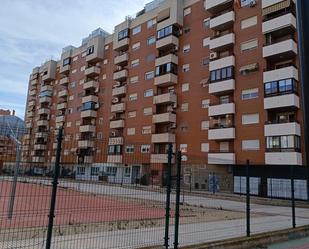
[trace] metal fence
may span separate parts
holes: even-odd
[[[261,198],[257,197],[261,191],[261,181],[256,166],[240,165],[234,168],[234,174],[218,173],[204,167],[206,163],[204,158],[188,156],[195,159],[188,164],[179,151],[173,151],[171,144],[167,149],[167,157],[158,157],[152,158],[148,150],[142,155],[137,157],[130,148],[139,148],[143,145],[139,143],[128,143],[128,148],[123,155],[121,164],[117,151],[111,150],[108,145],[102,147],[102,141],[96,140],[96,144],[100,144],[100,151],[85,152],[69,150],[75,145],[65,143],[65,137],[60,133],[54,147],[53,153],[54,160],[50,162],[35,162],[30,159],[37,154],[23,149],[20,161],[16,161],[16,148],[7,141],[5,150],[0,156],[0,248],[6,249],[21,248],[37,249],[62,248],[70,249],[135,248],[158,246],[165,248],[179,248],[195,244],[210,242],[300,226],[309,224],[309,205],[299,198],[299,193],[307,193],[307,186],[298,182],[295,171],[288,180],[288,184],[279,177],[270,184],[276,191],[288,193],[281,201],[273,193],[271,198]],[[152,168],[146,163],[152,160]],[[94,163],[98,161],[110,163]]]

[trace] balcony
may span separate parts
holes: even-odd
[[[168,113],[170,112],[166,113],[165,113],[153,115],[152,119],[152,123],[156,124],[161,123],[176,123],[176,114],[172,113]]]
[[[123,159],[123,156],[121,155],[108,155],[107,158],[107,163],[122,163]]]
[[[263,57],[267,59],[274,60],[281,60],[288,59],[292,58],[296,56],[298,52],[297,49],[297,44],[294,40],[290,39],[284,41],[269,45],[263,47]]]
[[[262,30],[264,34],[273,33],[292,33],[292,31],[297,29],[296,19],[294,15],[292,13],[288,13],[288,14],[283,15],[265,22],[264,22],[262,26]]]
[[[155,77],[154,84],[156,86],[169,86],[177,84],[178,80],[178,76],[172,73],[168,73],[170,74],[166,74],[158,76]]]
[[[230,92],[235,90],[235,80],[233,79],[228,79],[230,80],[226,80],[213,83],[209,84],[209,93],[212,94],[220,94]]]
[[[93,110],[85,110],[81,112],[81,118],[85,118],[92,117],[94,118],[97,117],[97,111]]]
[[[124,66],[128,64],[128,61],[129,57],[128,53],[124,53],[124,54],[116,56],[114,59],[114,64],[120,66]]]
[[[62,103],[57,105],[57,110],[62,110],[67,108],[67,103]]]
[[[30,111],[28,112],[27,113],[27,118],[31,118],[34,117],[35,113],[34,111]]]
[[[156,164],[156,163],[160,164],[164,163],[168,163],[168,154],[151,154],[150,163]],[[173,159],[175,158],[172,158],[172,162],[173,164],[175,160]]]
[[[211,140],[228,140],[235,139],[235,128],[220,128],[216,129],[209,129],[208,132],[208,139]]]
[[[45,85],[41,87],[41,91],[39,92],[43,92],[48,91],[52,92],[53,88],[51,85]]]
[[[153,100],[153,104],[158,104],[156,105],[165,104],[176,104],[177,102],[177,97],[176,93],[172,92],[168,92],[170,93],[161,94],[156,96],[154,96]]]
[[[95,89],[99,88],[99,82],[95,80],[91,80],[86,82],[83,84],[83,90],[89,89],[91,88],[95,88]]]
[[[36,86],[39,82],[39,80],[37,79],[32,79],[31,82],[31,86]]]
[[[98,102],[98,96],[92,95],[88,95],[90,96],[86,96],[82,98],[82,102],[83,104],[89,102],[99,103]]]
[[[205,2],[205,9],[213,14],[225,9],[233,4],[233,0],[208,0],[206,1]]]
[[[154,143],[175,143],[176,139],[176,138],[175,134],[169,133],[162,133],[158,134],[153,134],[151,138],[151,142]]]
[[[94,133],[96,130],[96,126],[94,125],[83,125],[79,127],[79,130],[81,133],[90,132]]]
[[[126,79],[128,76],[128,70],[126,69],[121,70],[116,72],[114,72],[113,79],[116,81],[121,81],[126,80]]]
[[[118,120],[115,120],[110,122],[110,128],[113,129],[120,129],[124,128],[125,124],[125,121],[122,119]]]
[[[45,161],[45,160],[44,156],[33,156],[32,158],[32,162],[35,163],[44,163]]]
[[[28,129],[32,128],[32,124],[31,121],[26,123],[26,128]]]
[[[230,114],[235,114],[235,103],[225,103],[227,104],[223,104],[213,105],[209,107],[209,116],[216,116]]]
[[[39,102],[40,104],[45,103],[51,103],[51,97],[44,96],[46,97],[41,97],[39,100]]]
[[[69,82],[69,77],[65,77],[61,79],[60,78],[59,83],[61,85],[67,85]]]
[[[235,153],[232,153],[220,152],[218,153],[208,153],[208,164],[225,165],[235,164]]]
[[[130,39],[128,38],[124,38],[126,39],[123,39],[119,41],[115,42],[114,40],[113,47],[115,51],[119,51],[126,50],[128,47],[130,43]]]
[[[302,165],[302,154],[298,152],[266,152],[265,155],[265,164],[274,165]]]
[[[94,141],[88,140],[81,140],[79,141],[78,142],[78,148],[93,148],[94,146]]]
[[[68,90],[63,90],[59,92],[58,93],[58,97],[63,98],[67,97],[68,95]]]
[[[273,5],[277,4],[281,2],[286,2],[283,0],[263,0],[261,1],[262,3],[262,9],[267,8]],[[294,0],[293,0],[294,2],[296,1]]]
[[[47,120],[39,120],[38,119],[37,124],[38,127],[43,126],[48,127],[49,123],[49,121]]]
[[[91,66],[91,67],[86,68],[84,72],[84,75],[88,77],[94,77],[99,75],[101,71],[101,69],[100,68],[95,66]]]
[[[47,146],[42,144],[35,144],[34,146],[34,150],[46,150]]]
[[[30,101],[28,102],[28,106],[29,108],[35,106],[36,103],[35,100]]]
[[[124,138],[122,137],[111,137],[113,138],[109,138],[109,143],[107,144],[112,145],[123,145],[124,143]]]
[[[289,79],[293,78],[297,80],[298,82],[298,74],[299,76],[298,70],[293,66],[289,66],[291,67],[287,67],[264,72],[263,77],[264,83],[281,80],[284,79]]]
[[[179,45],[179,40],[176,36],[172,35],[165,37],[161,39],[157,40],[156,44],[156,48],[158,49],[162,49],[166,47],[173,46],[174,46],[178,47]]]
[[[49,135],[45,132],[38,132],[35,134],[35,138],[47,138],[48,136]],[[30,137],[29,138],[30,140]]]
[[[177,65],[178,65],[178,56],[174,54],[168,54],[168,55],[160,57],[155,60],[155,66],[158,66],[163,65],[169,63],[173,63]]]
[[[126,95],[127,89],[127,87],[125,86],[121,86],[119,87],[113,88],[112,92],[112,96],[115,97],[123,96]]]
[[[209,46],[211,51],[215,52],[218,52],[224,50],[226,50],[231,47],[235,44],[235,35],[234,33],[230,33],[216,38],[211,39],[210,42]]]
[[[64,66],[61,65],[60,68],[59,73],[62,74],[68,74],[70,71],[70,67],[71,67],[69,64]]]
[[[31,90],[29,93],[30,96],[35,96],[37,94],[37,90],[33,89],[35,90]]]
[[[56,119],[56,123],[64,122],[65,120],[65,116],[63,115],[61,116],[57,116]]]
[[[235,66],[235,56],[229,56],[221,58],[220,58],[216,60],[210,61],[209,66],[209,71],[218,70],[216,69],[225,68],[231,66]]]
[[[46,108],[41,108],[38,110],[38,114],[40,115],[44,114],[49,115],[50,113],[50,109]]]
[[[126,107],[125,103],[120,103],[116,104],[113,104],[111,107],[111,112],[114,113],[120,113],[125,112],[126,108]]]
[[[293,94],[288,94],[275,96],[271,97],[264,98],[264,109],[273,109],[277,108],[288,107],[299,108],[300,104],[300,102],[299,97],[295,94],[291,93]]]
[[[290,123],[282,123],[266,124],[264,127],[264,132],[265,136],[273,136],[292,135],[296,135],[301,136],[301,131],[300,124],[296,122],[292,122]]]
[[[233,11],[229,11],[231,12],[228,12],[213,18],[211,18],[210,23],[210,28],[217,31],[225,30],[232,26],[235,20],[235,12]]]

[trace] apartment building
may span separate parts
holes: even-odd
[[[148,4],[133,18],[128,18],[116,26],[113,35],[98,29],[85,39],[80,47],[65,47],[59,61],[48,61],[41,66],[34,68],[30,76],[26,120],[27,127],[31,129],[26,145],[31,151],[31,161],[41,163],[55,161],[55,132],[58,127],[64,126],[65,136],[63,161],[69,154],[77,164],[88,163],[81,171],[82,175],[101,164],[117,167],[139,167],[138,172],[146,170],[159,179],[167,162],[167,146],[171,143],[183,152],[183,163],[189,170],[194,167],[207,169],[216,172],[231,173],[231,164],[244,164],[248,159],[254,164],[279,164],[302,165],[304,161],[303,150],[304,144],[302,136],[303,131],[299,81],[296,17],[294,0],[243,0],[239,1],[225,0],[157,0]],[[105,150],[103,140],[109,145]]]

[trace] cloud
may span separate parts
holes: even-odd
[[[127,15],[135,15],[149,0],[91,0],[87,1],[81,0],[55,0],[51,1],[33,0],[1,0],[0,19],[0,108],[4,108],[17,109],[19,115],[23,115],[28,84],[29,75],[34,67],[40,65],[45,61],[52,58],[55,59],[59,58],[63,47],[69,45],[80,46],[82,38],[87,37],[90,32],[96,28],[101,27],[112,34],[114,26],[122,22]]]

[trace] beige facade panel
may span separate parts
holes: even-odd
[[[60,78],[59,83],[61,85],[65,85],[69,83],[69,77],[65,77],[61,79]]]
[[[101,70],[99,67],[95,66],[91,66],[87,68],[86,68],[84,72],[85,76],[91,77],[96,76],[98,76],[100,74]]]
[[[176,123],[176,114],[172,113],[168,113],[170,112],[166,113],[158,114],[153,115],[152,120],[152,121],[154,124],[163,123]]]
[[[114,73],[113,79],[117,81],[120,81],[126,79],[128,76],[128,70],[126,69],[124,69],[120,71]]]
[[[124,103],[120,103],[116,104],[113,104],[111,107],[111,112],[114,113],[120,113],[125,111],[126,109],[126,104]]]
[[[271,165],[302,165],[302,157],[301,153],[297,152],[266,152],[265,155],[265,163]]]
[[[84,110],[86,111],[82,111],[81,114],[81,118],[93,117],[93,118],[97,117],[97,111],[93,110]]]
[[[264,99],[264,109],[271,109],[287,107],[294,107],[299,108],[300,104],[300,101],[298,96],[294,94],[286,94],[288,95],[283,95],[265,98]]]
[[[173,85],[177,84],[178,80],[178,76],[174,74],[170,73],[168,74],[167,74],[155,77],[154,84],[156,86],[166,86]]]
[[[208,153],[208,164],[223,165],[227,165],[235,164],[235,153]]]
[[[119,87],[113,88],[112,92],[112,96],[115,97],[122,96],[126,94],[127,92],[127,88],[126,86],[123,86]]]
[[[90,96],[86,96],[82,98],[82,102],[83,104],[89,102],[93,102],[98,103],[98,96],[92,95],[88,95]]]
[[[107,163],[122,163],[123,159],[122,155],[108,155],[107,158]]]
[[[277,31],[284,29],[291,28],[289,29],[295,30],[297,27],[296,21],[296,17],[291,13],[288,13],[288,14],[281,16],[278,17],[265,22],[263,22],[262,27],[263,33],[265,34]]]
[[[219,129],[209,129],[208,132],[208,139],[211,140],[226,140],[235,139],[235,128],[223,128]]]
[[[215,52],[216,52],[228,49],[228,48],[233,46],[235,43],[235,35],[234,33],[230,33],[216,38],[211,39],[210,41],[210,45],[209,45],[211,50]]]
[[[171,133],[163,133],[159,134],[153,134],[151,140],[152,143],[175,143],[176,138],[175,134]]]
[[[228,103],[226,104],[221,104],[210,106],[209,107],[209,116],[216,116],[230,114],[235,114],[235,103]]]
[[[235,20],[235,12],[233,11],[229,11],[231,12],[228,12],[213,18],[211,18],[210,23],[210,28],[214,30],[222,30],[226,29],[232,25],[234,25],[233,24]]]
[[[297,45],[295,41],[292,39],[288,39],[290,40],[287,40],[270,45],[263,47],[263,57],[266,58],[277,56],[279,56],[283,54],[290,54],[288,55],[293,56],[297,55],[298,51]]]
[[[228,56],[223,58],[215,59],[217,60],[210,61],[209,66],[209,71],[217,70],[218,69],[227,67],[231,66],[235,66],[235,57],[233,54],[232,56]]]
[[[154,96],[153,100],[153,104],[162,104],[177,103],[177,94],[173,92],[169,92],[169,93],[157,95],[158,96]]]
[[[295,122],[293,122],[291,123],[272,124],[267,124],[264,126],[264,130],[265,136],[277,136],[290,135],[294,135],[301,136],[301,131],[300,124]]]
[[[227,92],[234,91],[235,89],[235,80],[233,79],[229,79],[231,80],[227,80],[213,83],[209,84],[209,93],[212,94],[219,94]]]
[[[125,124],[125,121],[123,120],[114,120],[116,121],[111,121],[110,123],[110,127],[111,129],[115,129],[124,128]]]
[[[82,133],[85,132],[95,132],[96,130],[96,126],[94,125],[82,125],[79,127],[79,131]]]
[[[173,45],[174,46],[179,47],[179,38],[175,37],[177,36],[170,35],[170,36],[165,37],[161,39],[157,40],[156,44],[156,48],[159,49],[161,49],[165,47]]]
[[[275,81],[292,78],[298,81],[299,75],[298,69],[296,67],[292,66],[288,67],[286,67],[274,70],[264,72],[263,75],[264,84],[265,83]]]
[[[158,66],[169,63],[173,63],[177,65],[178,65],[178,56],[174,54],[168,54],[168,55],[160,57],[155,60],[155,66]]]

